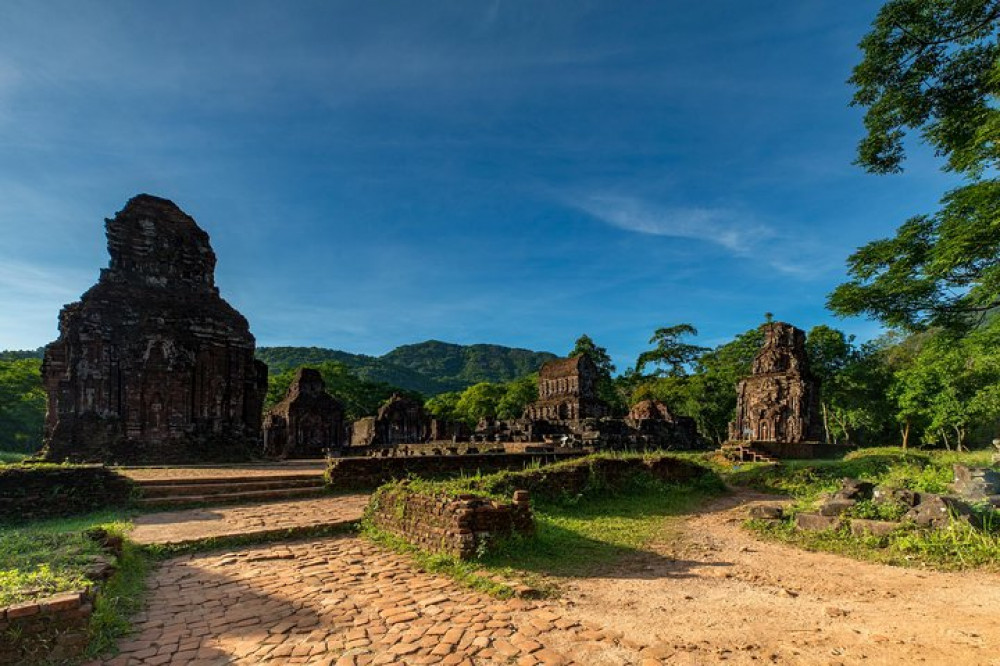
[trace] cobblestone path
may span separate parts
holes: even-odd
[[[225,553],[181,557],[163,563],[150,578],[150,599],[145,611],[134,619],[135,633],[122,641],[119,656],[102,663],[106,666],[177,664],[315,664],[319,666],[413,665],[574,664],[590,666],[633,664],[651,666],[661,663],[649,649],[599,627],[579,623],[555,601],[499,600],[463,588],[446,577],[422,572],[407,559],[350,535],[306,542],[246,548]]]
[[[296,528],[336,525],[359,520],[370,496],[362,494],[356,494],[238,506],[226,506],[154,513],[143,515],[134,520],[135,527],[129,538],[140,544],[180,544],[211,538],[260,535]]]

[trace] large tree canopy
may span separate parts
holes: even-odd
[[[904,223],[893,238],[877,240],[859,249],[847,260],[851,280],[837,288],[828,299],[832,309],[840,315],[869,315],[889,326],[917,330],[936,325],[960,332],[980,323],[984,315],[1000,305],[1000,182],[995,177],[1000,155],[1000,110],[996,107],[1000,85],[1000,0],[889,0],[860,44],[864,57],[850,80],[856,88],[853,104],[865,107],[866,134],[859,144],[857,163],[873,173],[899,172],[905,156],[904,137],[913,130],[945,161],[943,168],[963,175],[964,185],[944,195],[939,211],[914,217]]]

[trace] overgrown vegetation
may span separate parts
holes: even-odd
[[[905,524],[887,536],[856,536],[851,533],[848,522],[836,530],[818,531],[796,530],[793,517],[797,512],[813,510],[822,496],[839,488],[842,478],[849,477],[869,481],[879,486],[928,493],[945,493],[953,475],[952,464],[988,465],[990,452],[915,451],[898,448],[858,450],[838,461],[789,461],[778,467],[767,465],[744,465],[726,475],[730,482],[768,492],[788,495],[795,499],[781,522],[749,521],[747,525],[763,536],[812,550],[820,550],[888,564],[933,567],[939,569],[985,568],[1000,569],[1000,514],[987,504],[976,507],[977,516],[986,526],[979,530],[961,521],[954,521],[947,530],[922,529]],[[845,518],[898,520],[906,508],[892,503],[879,504],[863,500],[848,511]]]
[[[531,538],[516,537],[498,544],[475,562],[463,562],[451,557],[424,553],[365,521],[362,532],[377,542],[412,555],[421,567],[448,575],[469,586],[501,597],[513,593],[509,581],[526,578],[534,586],[549,589],[553,585],[551,577],[591,575],[624,556],[641,551],[668,527],[670,518],[685,515],[707,498],[723,492],[724,487],[716,475],[709,473],[692,482],[680,484],[664,483],[640,468],[610,484],[596,472],[595,461],[638,459],[644,454],[604,454],[525,470],[472,476],[440,482],[412,479],[405,483],[411,492],[457,495],[471,493],[508,501],[515,490],[524,487],[524,478],[572,467],[590,468],[590,474],[582,492],[568,494],[554,487],[548,492],[533,490],[532,501],[537,531]],[[398,486],[393,484],[384,488],[383,493]]]
[[[95,557],[101,554],[100,546],[83,534],[88,529],[99,526],[116,533],[123,533],[128,527],[126,514],[114,511],[107,511],[74,518],[40,521],[23,526],[0,526],[0,605],[16,603],[65,591],[83,589],[89,585],[84,573]]]

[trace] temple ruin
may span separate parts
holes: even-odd
[[[285,398],[274,406],[264,418],[263,431],[264,455],[281,459],[294,458],[317,458],[342,448],[346,442],[343,405],[326,391],[325,383],[319,371],[311,368],[299,368],[294,377]]]
[[[817,442],[823,440],[823,430],[819,412],[819,398],[818,383],[810,373],[805,347],[805,332],[791,325],[781,322],[769,322],[761,327],[765,339],[762,347],[753,360],[751,375],[738,383],[737,390],[737,404],[736,419],[729,424],[729,438],[733,441],[751,441],[788,443]]]
[[[598,368],[588,356],[582,354],[570,358],[554,360],[547,363],[540,369],[538,387],[539,399],[527,407],[524,418],[535,421],[573,421],[590,418],[601,418],[609,415],[609,407],[597,396],[597,387],[600,376]]]
[[[59,319],[60,337],[45,348],[42,376],[48,399],[43,454],[46,460],[131,463],[171,463],[240,460],[257,454],[260,439],[262,406],[267,384],[267,367],[254,359],[255,340],[244,317],[221,298],[214,280],[215,257],[207,233],[171,201],[145,194],[134,197],[106,225],[110,263],[80,301],[63,307]]]
[[[367,446],[390,447],[401,445],[428,442],[431,434],[431,420],[422,403],[406,396],[397,393],[392,395],[388,401],[380,407],[376,416],[360,419],[351,426],[351,447]]]

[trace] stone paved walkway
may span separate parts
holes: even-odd
[[[476,666],[507,664],[522,666],[570,664],[596,666],[633,664],[651,666],[662,663],[647,647],[631,643],[594,625],[582,625],[554,601],[500,601],[461,587],[448,578],[418,571],[406,557],[391,553],[354,536],[342,536],[297,543],[239,549],[228,553],[181,557],[166,562],[151,576],[149,607],[135,619],[135,634],[121,642],[119,656],[102,663],[107,666],[178,664],[206,666],[228,664],[314,664],[318,666],[416,665],[429,664]]]
[[[209,538],[260,535],[284,531],[288,529],[338,525],[360,519],[368,500],[368,495],[356,494],[248,505],[203,508],[147,514],[134,519],[135,528],[131,534],[133,541],[142,544],[182,544]]]

